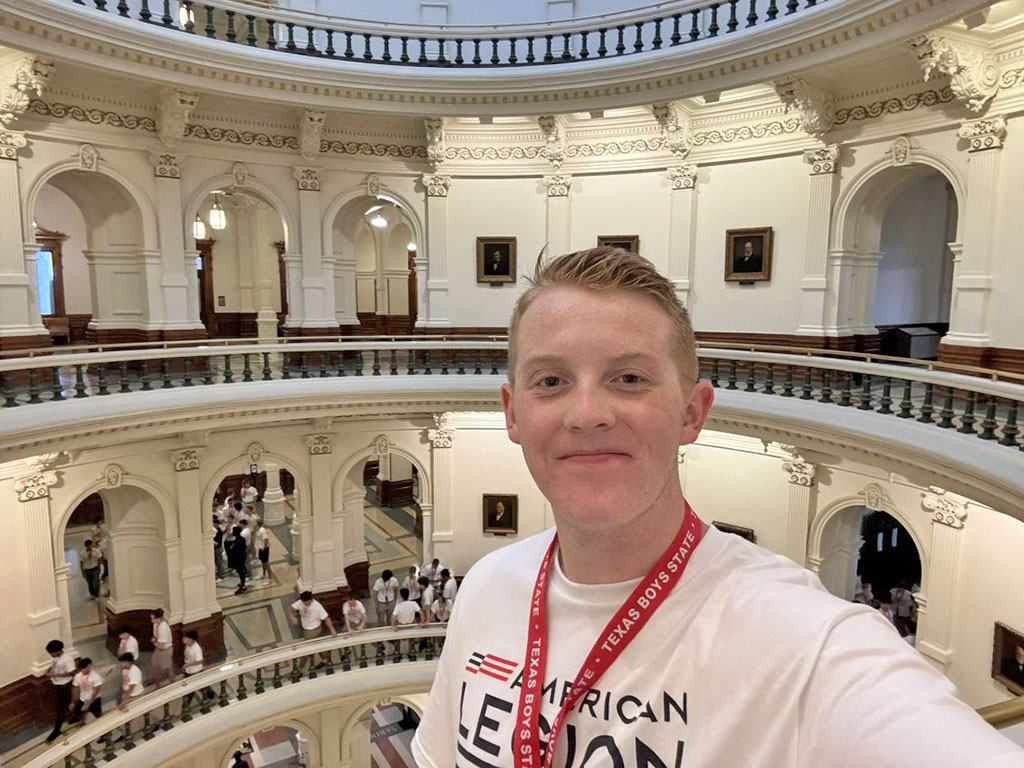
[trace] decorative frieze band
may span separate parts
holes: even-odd
[[[305,441],[310,456],[331,454],[333,447],[332,435],[320,434],[306,436]]]
[[[968,152],[976,152],[1002,148],[1007,132],[1007,125],[1004,117],[997,115],[962,123],[958,131],[958,137],[968,140]]]
[[[966,503],[947,494],[945,490],[937,487],[930,487],[928,492],[922,494],[922,507],[926,510],[933,512],[933,522],[957,529],[963,529],[967,515]]]
[[[173,468],[175,472],[198,470],[204,453],[204,449],[195,447],[191,447],[171,452],[171,460]]]
[[[322,173],[318,168],[299,167],[293,168],[293,175],[297,182],[299,191],[320,191],[322,177]]]
[[[49,488],[59,483],[59,473],[55,471],[44,471],[14,480],[14,488],[19,501],[28,502],[44,498],[48,498],[50,493]]]
[[[447,197],[448,191],[451,185],[452,177],[448,176],[433,174],[423,174],[422,178],[422,182],[427,192],[428,197]]]
[[[811,166],[811,176],[818,175],[833,174],[837,169],[837,162],[839,154],[839,146],[835,143],[815,150],[810,150],[804,153],[804,162]]]
[[[546,188],[548,197],[568,197],[571,185],[572,177],[568,175],[543,176],[542,182]]]

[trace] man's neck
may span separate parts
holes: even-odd
[[[559,557],[563,572],[570,581],[583,584],[608,584],[622,582],[642,577],[653,567],[678,532],[684,518],[685,501],[680,493],[677,498],[656,504],[622,527],[600,531],[582,530],[570,525],[561,524],[557,526],[559,538]]]

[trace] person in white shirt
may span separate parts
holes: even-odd
[[[901,636],[906,636],[909,632],[909,626],[914,617],[916,610],[916,603],[905,582],[901,582],[898,586],[890,589],[891,602],[895,616],[895,625],[899,631]]]
[[[135,660],[129,652],[119,656],[121,671],[121,686],[119,694],[119,710],[126,711],[131,700],[140,696],[144,693],[142,670],[135,664]]]
[[[408,570],[408,574],[403,580],[402,587],[408,590],[409,594],[409,599],[416,602],[419,602],[421,590],[418,581],[417,567],[411,565]]]
[[[327,626],[331,637],[337,637],[337,633],[329,614],[319,601],[314,598],[312,592],[307,590],[301,593],[298,600],[290,605],[288,611],[289,619],[293,625],[300,625],[304,639],[311,640],[321,636],[323,625]],[[308,658],[304,657],[299,666],[306,666]],[[318,666],[323,666],[324,662],[322,660]]]
[[[861,603],[867,605],[871,605],[874,599],[871,584],[865,581],[861,581],[860,585],[856,591],[852,602]]]
[[[249,506],[254,505],[258,498],[258,491],[248,479],[242,481],[242,484],[240,497],[243,504]]]
[[[53,728],[46,740],[48,744],[57,739],[61,732],[61,728],[67,717],[72,703],[71,685],[76,669],[75,660],[66,652],[64,644],[58,640],[52,640],[46,644],[46,650],[52,659],[45,675],[52,682],[55,700],[55,720]]]
[[[372,589],[377,622],[377,626],[387,626],[390,622],[391,615],[394,609],[396,595],[399,585],[391,570],[385,569],[380,577],[374,583]]]
[[[426,576],[421,576],[419,580],[419,584],[421,588],[421,598],[420,602],[421,608],[421,625],[425,625],[431,621],[431,607],[435,598],[435,590]]]
[[[78,671],[72,681],[72,700],[69,721],[74,722],[88,713],[92,714],[94,718],[99,718],[102,713],[100,690],[104,680],[92,667],[92,662],[90,658],[84,657],[78,660]]]
[[[195,629],[184,632],[182,642],[184,647],[183,654],[183,673],[186,678],[200,673],[203,669],[204,654],[198,640],[198,633]],[[213,689],[207,685],[201,693],[209,699],[213,699],[216,695]],[[193,691],[186,696],[186,700],[190,701],[195,694]]]
[[[440,562],[438,558],[434,558],[430,564],[425,564],[421,570],[421,575],[426,576],[435,590],[439,590],[442,585],[441,581],[442,577],[441,574],[444,567]]]
[[[154,649],[151,661],[151,675],[158,688],[166,682],[175,682],[176,676],[173,659],[173,638],[170,626],[164,617],[164,612],[161,607],[151,613],[151,620],[153,627],[153,635],[151,639]]]
[[[261,576],[264,582],[269,583],[272,579],[272,574],[269,562],[270,550],[270,538],[262,520],[256,519],[253,535],[253,542],[255,551],[261,566],[262,572]]]
[[[391,624],[392,628],[397,631],[400,626],[411,626],[416,624],[416,620],[419,609],[419,605],[415,602],[409,599],[409,590],[403,587],[398,591],[401,599],[396,605],[392,613]]]
[[[79,555],[80,568],[87,584],[90,599],[96,599],[100,595],[101,581],[102,555],[99,549],[94,546],[93,541],[90,539],[85,541],[84,548]]]
[[[139,657],[139,645],[138,641],[132,634],[129,626],[125,625],[120,628],[118,636],[119,640],[117,655],[119,658],[125,654],[130,654],[133,661],[137,661]]]
[[[432,621],[437,622],[444,623],[448,621],[450,617],[452,608],[452,602],[446,598],[442,592],[431,605],[431,615]]]
[[[368,614],[362,602],[353,595],[350,596],[343,606],[343,617],[346,632],[360,631],[366,628]]]
[[[442,593],[448,601],[454,603],[458,592],[458,585],[456,580],[450,573],[447,568],[442,571],[442,580],[443,584]]]
[[[245,570],[246,578],[252,578],[251,562],[254,558],[253,541],[253,533],[248,524],[248,520],[240,520],[238,524],[240,528],[240,535],[245,543]]]

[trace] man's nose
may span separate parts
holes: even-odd
[[[564,426],[569,430],[581,430],[604,429],[610,427],[614,424],[615,418],[613,405],[607,392],[601,387],[594,385],[579,385],[571,392],[565,413]]]

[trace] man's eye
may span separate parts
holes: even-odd
[[[556,376],[546,376],[540,380],[540,386],[546,388],[550,388],[558,386],[561,382],[560,378]]]
[[[625,373],[620,378],[624,383],[629,384],[638,384],[643,382],[643,378],[639,375],[634,373]]]

